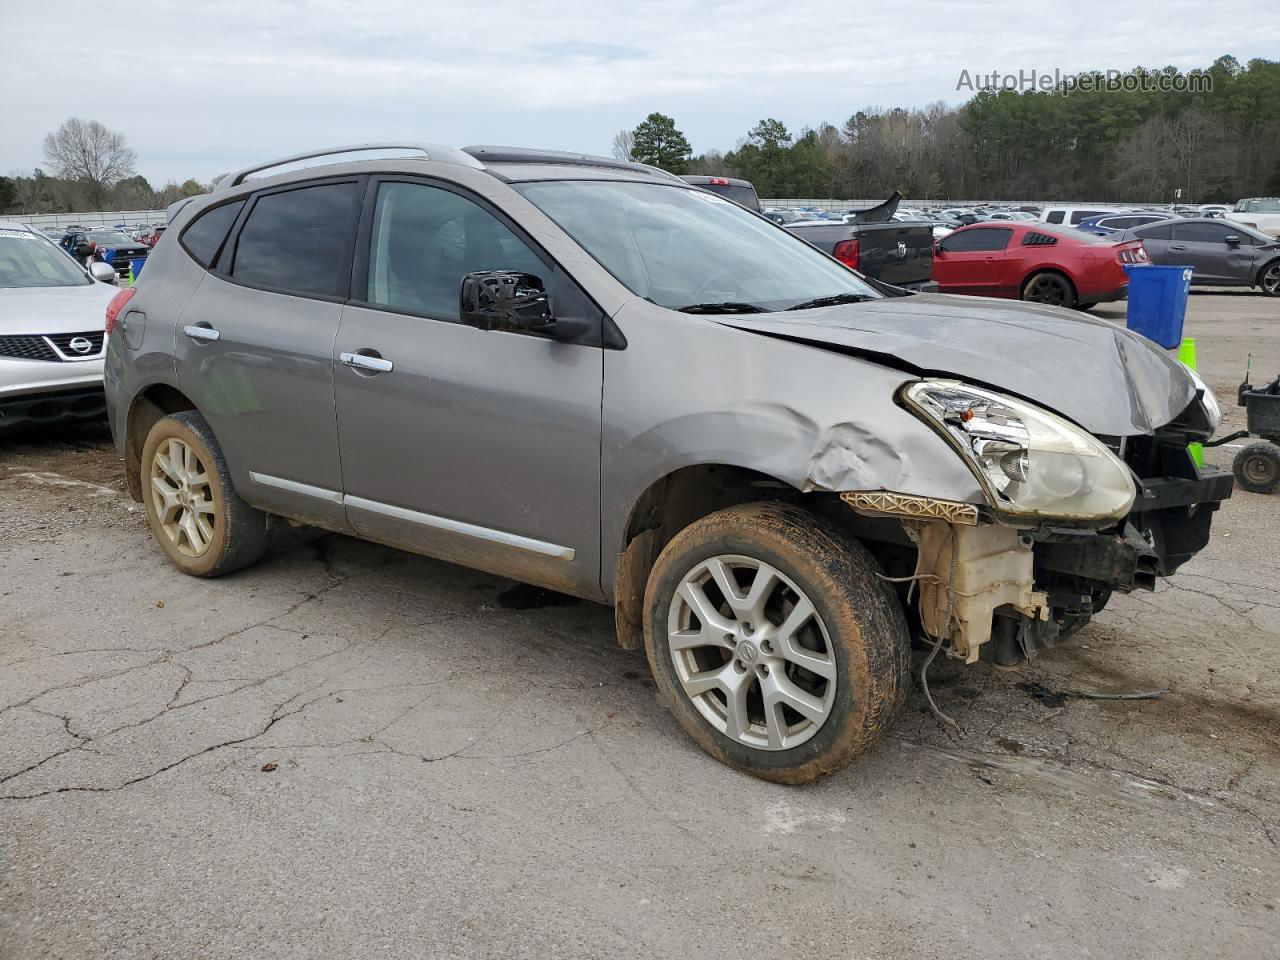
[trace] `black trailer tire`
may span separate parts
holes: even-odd
[[[227,464],[213,433],[204,419],[197,411],[182,411],[157,420],[148,433],[141,458],[144,505],[153,536],[174,565],[189,575],[209,578],[229,573],[254,563],[264,554],[268,541],[266,514],[245,502],[234,489]]]
[[[658,689],[682,727],[698,745],[721,762],[762,779],[788,784],[806,783],[845,767],[896,722],[909,690],[910,641],[903,609],[866,548],[833,523],[794,505],[755,503],[725,509],[693,522],[669,542],[658,557],[648,581],[644,605],[644,645]],[[757,582],[768,571],[768,587]],[[721,583],[735,594],[732,604]]]
[[[1248,445],[1238,452],[1234,459],[1232,467],[1236,482],[1241,487],[1250,492],[1266,494],[1273,493],[1280,489],[1280,447],[1270,442],[1256,442]]]

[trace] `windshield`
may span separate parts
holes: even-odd
[[[701,191],[654,183],[603,181],[560,181],[519,184],[516,188],[570,235],[608,271],[635,294],[672,310],[707,303],[745,304],[760,310],[781,310],[818,298],[846,295],[879,296],[873,288],[848,269],[782,229],[720,197]]]
[[[129,236],[118,230],[98,230],[87,233],[89,240],[100,245],[108,246],[121,245],[131,245],[136,242]]]
[[[1272,198],[1268,199],[1260,199],[1243,201],[1237,205],[1236,212],[1271,213],[1280,213],[1280,198]]]
[[[0,229],[0,288],[51,287],[83,285],[91,282],[72,260],[46,240],[30,232],[4,229]]]

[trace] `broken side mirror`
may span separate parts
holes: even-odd
[[[461,280],[459,312],[461,322],[482,330],[521,331],[549,333],[556,326],[542,279],[534,275],[510,271],[485,271],[466,274]]]

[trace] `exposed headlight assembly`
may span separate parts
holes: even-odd
[[[902,395],[909,408],[938,431],[959,451],[977,477],[996,516],[1015,526],[1047,520],[1071,524],[1094,525],[1126,516],[1132,506],[1136,492],[1129,468],[1103,443],[1061,417],[1017,399],[952,380],[924,380],[907,385]]]
[[[1194,369],[1186,368],[1196,386],[1201,392],[1201,400],[1204,406],[1208,420],[1215,431],[1222,425],[1223,416],[1220,404],[1212,390]]]

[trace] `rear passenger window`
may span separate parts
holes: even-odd
[[[197,217],[182,234],[181,241],[191,255],[203,266],[207,267],[212,264],[227,234],[244,205],[245,201],[241,200],[234,203],[222,205],[209,210]]]
[[[494,270],[516,271],[542,276],[547,273],[544,264],[525,243],[493,215],[473,201],[447,190],[422,184],[391,182],[379,186],[373,224],[366,297],[369,303],[425,314],[437,319],[458,320],[460,282],[466,273]]]
[[[1143,239],[1158,240],[1168,240],[1172,239],[1172,224],[1164,223],[1154,226],[1144,227],[1134,232],[1137,236]]]
[[[231,274],[237,280],[273,289],[320,296],[344,296],[349,285],[350,265],[349,254],[359,196],[358,183],[350,182],[312,186],[259,196],[237,238]]]
[[[1056,224],[1060,224],[1063,222],[1064,212],[1060,210],[1056,210],[1050,212],[1046,217],[1046,222]]]

